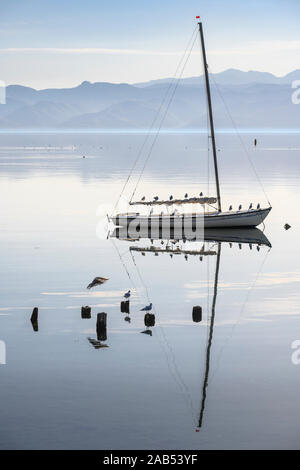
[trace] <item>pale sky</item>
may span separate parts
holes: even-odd
[[[204,28],[208,60],[211,72],[218,72],[230,68],[265,71],[281,76],[300,67],[300,0],[147,0],[7,0],[0,0],[0,79],[7,84],[21,84],[36,88],[65,87],[75,86],[85,80],[93,82],[124,82],[131,83],[173,76],[177,65],[196,24],[195,15],[201,15]],[[199,41],[191,57],[183,76],[194,76],[203,72],[199,52]]]

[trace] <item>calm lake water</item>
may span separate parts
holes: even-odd
[[[114,205],[143,140],[144,135],[66,134],[2,134],[0,147],[1,279],[0,340],[6,344],[6,365],[0,365],[0,449],[299,449],[300,413],[300,366],[292,363],[292,343],[300,338],[300,271],[298,249],[300,218],[300,134],[257,134],[241,135],[243,143],[233,135],[219,134],[218,141],[223,207],[268,203],[244,150],[254,164],[273,208],[262,230],[272,245],[249,248],[248,244],[205,242],[205,250],[215,253],[201,256],[142,253],[129,248],[150,246],[148,240],[137,242],[106,238],[105,215]],[[137,197],[198,195],[200,191],[214,195],[213,170],[208,164],[205,135],[160,135],[137,191]],[[107,312],[107,348],[95,349],[87,338],[97,339],[96,321],[98,312]],[[213,334],[209,350],[210,360],[205,403],[203,397],[212,313],[217,253],[221,245]],[[156,320],[151,335],[144,334],[144,313],[139,310],[152,301]],[[120,309],[120,302],[128,288],[132,291],[129,323]],[[30,318],[34,306],[39,307],[38,331],[34,331]],[[202,306],[202,322],[193,322],[192,312],[194,305]],[[110,280],[87,291],[87,286],[98,275]],[[91,319],[81,318],[82,305],[92,306]],[[133,189],[141,164],[136,170],[127,194]],[[202,405],[202,424],[197,429]],[[292,226],[287,232],[283,227],[286,222]],[[158,241],[155,246],[163,249],[165,245]]]

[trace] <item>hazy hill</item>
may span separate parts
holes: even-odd
[[[174,79],[163,79],[133,85],[125,84],[114,84],[102,82],[94,83],[84,82],[75,88],[35,90],[29,87],[14,85],[7,87],[7,103],[0,106],[0,128],[43,128],[47,127],[68,128],[148,128],[161,109],[156,125],[161,122],[161,116],[165,114],[168,98],[162,103],[163,97],[171,95],[174,85]],[[215,122],[218,127],[232,127],[231,117],[238,127],[300,127],[300,105],[294,105],[291,101],[292,90],[291,85],[293,80],[300,80],[300,70],[296,70],[283,77],[277,77],[269,73],[250,71],[246,73],[232,68],[211,77]],[[165,118],[163,126],[175,128],[202,127],[206,126],[206,98],[203,83],[203,77],[189,77],[181,80]]]

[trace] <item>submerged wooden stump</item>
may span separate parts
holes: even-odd
[[[90,319],[91,317],[91,307],[89,306],[82,306],[81,309],[81,318],[84,319]]]
[[[107,339],[107,314],[104,312],[102,312],[97,314],[97,320],[96,327],[97,337],[98,341],[106,341]]]
[[[146,327],[154,327],[155,325],[155,315],[150,313],[146,313],[144,317],[144,323]]]
[[[201,322],[202,318],[202,307],[200,306],[194,306],[193,309],[192,314],[193,322],[197,322],[195,323]]]
[[[130,312],[130,301],[128,300],[126,301],[121,301],[120,307],[121,313],[125,313],[129,314]]]
[[[31,317],[31,321],[33,329],[33,330],[37,332],[38,330],[38,309],[36,306],[33,310]]]

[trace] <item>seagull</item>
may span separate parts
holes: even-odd
[[[123,297],[127,299],[130,297],[131,293],[131,292],[129,289],[124,295]]]
[[[93,281],[87,286],[87,289],[91,289],[93,287],[97,285],[101,285],[107,281],[108,279],[109,278],[99,277],[95,277]]]
[[[172,194],[169,198],[170,201],[173,200],[173,197]]]
[[[242,209],[242,205],[240,203],[238,210],[241,210]]]
[[[142,311],[151,311],[152,309],[152,303],[148,304],[150,305],[144,307],[141,309],[139,310]]]
[[[188,198],[188,193],[186,193],[184,197],[187,198]]]
[[[260,204],[258,202],[257,207],[257,209],[260,209]]]
[[[232,205],[229,206],[229,211],[233,210],[232,209]]]
[[[141,199],[143,202],[145,200],[145,196],[144,195]]]

